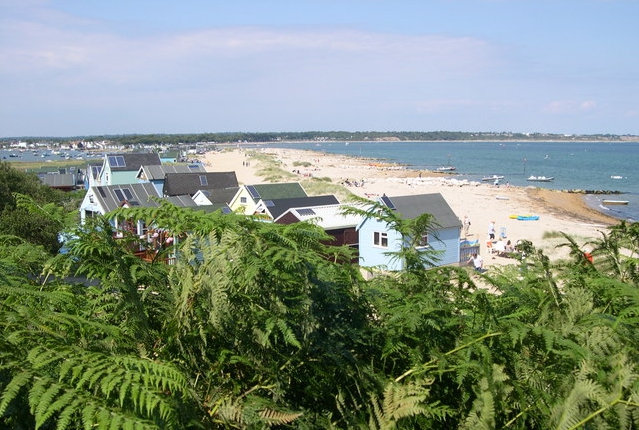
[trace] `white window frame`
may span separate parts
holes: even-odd
[[[428,234],[423,234],[417,244],[417,247],[420,248],[425,248],[430,246],[429,241]]]
[[[373,245],[377,247],[386,248],[388,248],[388,233],[386,232],[377,231],[373,232]]]

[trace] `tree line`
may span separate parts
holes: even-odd
[[[116,135],[78,136],[72,138],[40,137],[22,137],[21,140],[32,143],[44,141],[59,142],[74,140],[108,141],[115,144],[130,145],[171,145],[205,143],[230,143],[247,142],[252,143],[288,141],[320,141],[324,140],[343,141],[389,140],[410,141],[462,141],[467,140],[490,141],[514,140],[525,141],[588,141],[616,141],[627,140],[634,137],[609,134],[571,135],[544,133],[489,132],[433,131],[319,131],[306,131],[304,132],[231,132],[209,133],[179,134],[138,134]],[[5,138],[4,141],[15,140]]]

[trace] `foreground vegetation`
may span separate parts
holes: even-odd
[[[168,228],[179,240],[158,249],[155,260],[144,261],[133,256],[139,237],[115,240],[108,219],[75,230],[66,255],[55,255],[26,238],[4,234],[0,239],[0,427],[17,429],[112,428],[174,429],[191,428],[242,428],[503,429],[631,429],[639,426],[639,311],[639,224],[619,224],[592,244],[594,264],[585,258],[578,243],[566,236],[563,244],[571,249],[571,261],[553,262],[529,243],[525,244],[526,257],[515,265],[482,277],[498,294],[475,287],[478,276],[458,266],[424,270],[419,261],[437,258],[410,248],[396,256],[409,262],[407,271],[364,281],[355,266],[341,262],[351,260],[349,249],[325,246],[326,233],[312,224],[274,225],[235,215],[207,214],[164,204],[157,208],[129,209],[114,213]],[[409,223],[385,213],[386,218],[409,236],[430,227],[428,216]],[[41,211],[31,198],[15,196],[15,205],[28,213]],[[44,217],[65,224],[64,213],[49,211]],[[178,253],[175,265],[163,265],[163,258]]]

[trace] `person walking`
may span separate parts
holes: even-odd
[[[465,215],[462,223],[463,225],[463,235],[465,239],[468,235],[469,229],[471,223],[467,215]]]
[[[495,221],[491,221],[489,224],[488,229],[488,236],[491,241],[495,239],[495,232],[496,234],[495,227]]]

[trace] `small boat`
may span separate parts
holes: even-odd
[[[531,176],[527,178],[528,181],[547,182],[553,181],[554,179],[554,177],[539,176]]]
[[[519,220],[530,221],[535,220],[539,220],[540,217],[536,215],[518,215],[516,219]]]
[[[611,200],[605,199],[601,202],[605,205],[628,205],[629,203],[629,201],[625,200]]]
[[[504,176],[500,175],[494,175],[490,176],[484,177],[480,180],[486,182],[487,182],[504,179]]]
[[[618,175],[611,175],[610,178],[613,179],[622,179],[622,176]]]
[[[510,220],[511,219],[516,219],[520,220],[529,219],[535,219],[533,218],[539,219],[539,216],[531,214],[513,214],[509,215]]]
[[[456,169],[456,167],[452,166],[442,166],[435,169],[438,171],[455,171]]]

